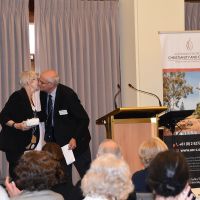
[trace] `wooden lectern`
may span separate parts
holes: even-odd
[[[138,153],[138,149],[141,143],[152,136],[158,136],[158,115],[168,109],[165,107],[133,107],[131,108],[118,108],[115,110],[96,120],[97,125],[105,125],[106,129],[107,138],[110,138],[117,142],[120,146],[125,160],[126,160],[129,165],[132,172],[138,171],[138,170],[142,169],[142,165],[139,158]]]

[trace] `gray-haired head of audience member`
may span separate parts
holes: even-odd
[[[107,199],[125,200],[128,196],[133,190],[133,185],[131,179],[131,173],[129,167],[126,162],[122,159],[118,159],[115,155],[109,154],[105,154],[105,155],[97,157],[92,163],[90,167],[90,168],[85,175],[82,180],[81,186],[84,196],[89,197],[94,199],[99,197]]]
[[[158,153],[168,150],[168,148],[167,146],[160,138],[156,137],[151,137],[151,138],[145,141],[140,145],[138,153],[141,161],[145,168],[147,168]]]
[[[120,147],[116,142],[111,139],[107,139],[103,140],[99,146],[97,154],[97,157],[100,156],[104,155],[110,153],[108,154],[112,154],[114,155],[118,158],[121,159],[119,158],[123,158]]]

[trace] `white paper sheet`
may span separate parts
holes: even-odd
[[[67,165],[69,165],[75,161],[75,158],[72,150],[69,150],[69,146],[68,148],[69,145],[68,144],[62,147],[61,148],[66,161]]]

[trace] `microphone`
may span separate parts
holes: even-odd
[[[121,92],[121,88],[119,84],[117,84],[118,91],[117,92],[114,97],[114,104],[116,110],[117,108],[117,104],[116,99],[120,92]]]
[[[133,89],[142,93],[147,94],[153,96],[157,98],[159,102],[159,106],[163,106],[162,105],[160,98],[155,94],[141,90],[140,90],[136,88],[131,84],[129,82],[128,86]]]

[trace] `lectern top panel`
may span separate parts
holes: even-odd
[[[177,111],[170,111],[165,113],[159,117],[159,126],[163,126],[167,127],[172,124],[174,125],[178,122],[191,115],[195,111],[193,110],[179,110]]]
[[[161,107],[157,107],[151,106],[153,107],[128,107],[118,108],[115,110],[96,120],[97,125],[98,124],[102,124],[105,119],[106,121],[109,117],[113,116],[115,120],[116,119],[120,119],[137,118],[149,118],[154,117],[158,114],[168,109],[165,106]]]

